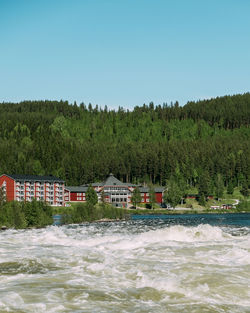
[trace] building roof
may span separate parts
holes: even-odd
[[[115,177],[113,177],[115,176],[111,173],[107,179],[103,182],[103,186],[128,186],[122,182]]]
[[[134,187],[138,186],[138,185],[130,183],[122,183],[125,185],[129,187]]]
[[[37,175],[33,175],[15,174],[7,174],[5,175],[15,180],[24,181],[50,181],[63,182],[65,181],[57,177],[51,175],[43,176]]]
[[[129,186],[134,186],[131,184],[126,184],[122,182],[115,177],[113,177],[115,176],[111,173],[107,178],[105,181],[101,182],[97,182],[90,184],[92,187],[96,187],[111,186],[124,186],[128,187]],[[81,185],[84,186],[89,186],[85,184],[86,185]]]
[[[111,173],[104,182],[96,182],[91,184],[92,187],[96,187],[111,186],[123,186],[128,188],[129,187],[138,187],[141,193],[142,192],[149,192],[149,187],[138,186],[138,185],[130,183],[124,183],[119,180]],[[161,193],[167,188],[163,187],[155,187],[154,189],[156,193]],[[90,185],[81,185],[81,187],[87,187]]]
[[[156,187],[152,189],[157,193],[161,193],[166,189],[163,187]],[[148,193],[150,189],[149,187],[143,187],[139,186],[138,189],[139,187],[140,192]]]
[[[82,192],[86,192],[88,188],[89,187],[81,186],[67,186],[66,185],[65,190],[67,190],[71,192],[80,192],[78,193]]]

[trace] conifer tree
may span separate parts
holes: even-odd
[[[131,199],[131,201],[134,207],[137,208],[137,203],[138,205],[141,201],[141,196],[140,191],[138,187],[136,187],[133,191]]]
[[[86,200],[89,205],[94,206],[96,203],[97,205],[98,199],[98,198],[97,194],[92,186],[90,185],[87,190],[86,193]]]
[[[230,180],[227,187],[227,193],[231,195],[234,193],[234,189],[232,181]]]
[[[1,206],[5,203],[6,199],[6,197],[4,187],[0,187],[0,206]]]
[[[216,182],[215,187],[216,187],[215,190],[215,194],[217,198],[222,198],[224,190],[224,184],[221,174],[217,174]]]
[[[167,185],[167,189],[164,194],[164,202],[171,205],[174,209],[177,205],[177,204],[181,202],[182,197],[182,193],[180,188],[177,183],[173,177],[171,177]]]
[[[149,192],[149,202],[151,209],[154,209],[156,202],[155,189],[151,186],[150,185]]]
[[[243,196],[245,197],[249,196],[249,192],[247,180],[243,180],[245,181],[243,183],[240,191]]]
[[[200,177],[199,180],[199,185],[198,187],[200,199],[204,197],[204,198],[206,202],[207,197],[209,194],[210,181],[209,174],[207,171],[204,171]]]

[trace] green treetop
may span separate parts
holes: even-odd
[[[181,202],[183,194],[178,184],[174,178],[172,177],[171,177],[168,183],[168,186],[166,191],[164,194],[164,200],[165,202],[170,204],[171,206],[175,208],[177,204]]]
[[[132,202],[134,207],[137,208],[137,204],[141,202],[141,196],[140,191],[138,187],[136,187],[133,191],[131,199],[131,203]]]
[[[149,189],[149,202],[151,209],[154,209],[154,206],[156,202],[155,191],[153,187],[151,186]]]
[[[217,198],[222,198],[224,190],[224,184],[221,174],[217,174],[215,190],[215,194]]]
[[[98,200],[98,197],[93,187],[91,186],[89,186],[86,193],[86,199],[87,203],[93,206],[96,204],[97,204]]]

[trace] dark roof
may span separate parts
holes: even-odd
[[[126,184],[122,182],[115,177],[113,177],[115,176],[111,173],[107,178],[105,181],[101,182],[97,182],[90,184],[90,185],[94,187],[109,186],[136,186],[131,184]],[[84,186],[89,186],[87,185],[81,185]]]
[[[116,186],[133,187],[139,187],[140,192],[149,192],[149,187],[138,186],[138,185],[130,183],[124,183],[119,180],[111,173],[104,182],[96,182],[91,184],[91,186],[95,187],[111,186]],[[163,187],[155,187],[154,189],[156,193],[162,192],[167,188]],[[89,185],[80,185],[83,187],[87,187]]]
[[[15,180],[26,181],[50,181],[63,182],[65,181],[59,178],[51,175],[44,176],[36,175],[34,175],[12,174],[10,175],[6,175]]]
[[[67,186],[66,185],[65,190],[67,190],[71,192],[86,192],[88,188],[89,187],[81,186]]]
[[[162,192],[167,189],[163,187],[157,187],[153,189],[156,191],[154,192]]]
[[[115,177],[114,178],[113,174],[109,174],[111,175],[106,179],[107,180],[103,182],[103,186],[128,186],[122,182]]]
[[[157,193],[163,192],[165,189],[164,187],[156,187],[152,189]],[[141,187],[139,186],[140,193],[141,192],[148,193],[150,189],[149,187]]]
[[[129,187],[134,187],[138,186],[138,185],[130,183],[122,183],[125,185]]]
[[[92,183],[91,186],[94,187],[103,186],[103,182],[94,182],[96,183]]]
[[[86,187],[90,186],[94,187],[103,186],[103,182],[94,182],[96,183],[86,184],[81,185],[82,187]]]

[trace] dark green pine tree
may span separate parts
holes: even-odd
[[[244,180],[240,191],[241,193],[244,197],[248,197],[249,196],[249,192],[247,180]]]
[[[215,186],[215,194],[218,199],[223,197],[224,187],[224,183],[222,177],[222,175],[221,174],[217,174]]]
[[[0,187],[0,206],[2,206],[6,201],[5,191],[3,187]]]
[[[227,187],[227,193],[231,195],[234,193],[234,189],[232,181],[230,180]]]
[[[86,200],[88,204],[92,206],[96,205],[98,201],[98,197],[97,194],[92,186],[90,185],[87,190],[86,195]]]
[[[171,205],[174,208],[181,202],[182,198],[182,192],[178,184],[174,178],[172,176],[167,184],[167,189],[165,193],[164,194],[164,202]]]
[[[150,185],[149,192],[149,202],[151,209],[154,209],[156,202],[155,189],[151,186]]]
[[[201,175],[199,179],[199,184],[198,188],[199,194],[199,203],[202,205],[204,205],[205,200],[206,201],[208,194],[209,196],[210,183],[210,179],[208,171],[204,171]]]
[[[134,207],[137,208],[137,206],[141,201],[141,196],[140,191],[138,187],[136,187],[133,191],[131,199],[131,201]]]

